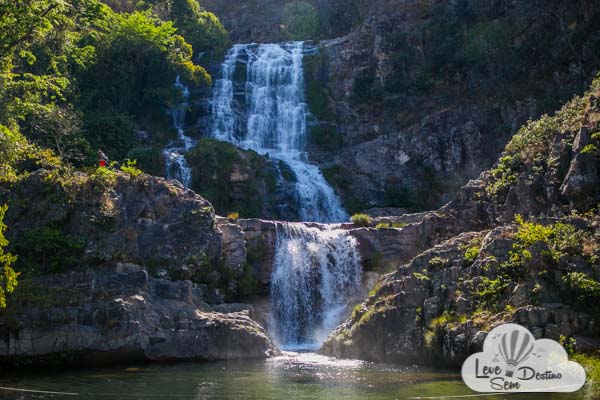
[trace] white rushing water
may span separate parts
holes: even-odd
[[[346,314],[349,300],[359,293],[361,281],[360,257],[356,245],[356,239],[343,230],[333,226],[311,227],[298,223],[287,223],[278,232],[274,268],[271,279],[271,311],[270,332],[280,347],[286,350],[314,350],[320,347],[328,335],[341,321]]]
[[[185,123],[185,117],[188,109],[189,89],[183,84],[178,76],[175,83],[175,87],[180,91],[182,98],[182,102],[170,110],[173,126],[178,131],[178,138],[167,145],[163,151],[163,156],[165,161],[166,171],[166,175],[168,179],[177,179],[188,189],[191,183],[191,171],[184,154],[191,149],[194,145],[193,139],[185,135],[184,127]]]
[[[303,59],[305,48],[301,41],[279,44],[259,44],[235,45],[228,53],[221,68],[221,78],[215,82],[212,104],[213,127],[212,132],[213,137],[282,161],[289,165],[296,178],[295,195],[300,206],[299,215],[303,221],[328,222],[341,222],[349,219],[333,189],[329,186],[318,167],[308,162],[306,151],[308,107],[305,101]],[[346,314],[349,300],[359,292],[361,280],[361,269],[356,240],[345,231],[334,226],[309,227],[301,223],[285,223],[278,231],[271,285],[271,309],[269,331],[280,347],[289,350],[313,350],[319,347]]]
[[[343,222],[350,219],[336,194],[326,181],[318,167],[309,163],[305,149],[306,144],[308,107],[305,102],[303,60],[304,50],[304,42],[292,42],[280,44],[245,44],[235,45],[228,53],[221,68],[221,79],[216,81],[212,103],[213,124],[212,137],[281,160],[288,164],[296,176],[296,194],[300,207],[300,217],[305,221],[328,222]],[[244,104],[244,112],[236,112],[234,104],[237,95],[235,76],[238,65],[245,65],[246,73],[244,92],[241,97]]]

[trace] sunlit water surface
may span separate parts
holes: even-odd
[[[0,390],[0,399],[208,399],[405,399],[450,396],[464,396],[468,399],[478,399],[462,382],[458,373],[454,371],[437,371],[418,368],[381,365],[351,360],[338,360],[309,353],[300,354],[286,353],[287,355],[264,361],[248,361],[139,366],[124,366],[101,369],[21,373],[0,376],[0,386],[59,392],[71,392],[79,395],[28,393],[18,393]],[[482,396],[481,399],[496,400],[503,399],[516,400],[533,399],[582,400],[584,395],[580,394],[533,394]]]

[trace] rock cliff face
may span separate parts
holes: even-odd
[[[247,258],[235,246],[235,236],[242,233],[237,225],[216,224],[214,210],[209,202],[176,182],[143,175],[134,176],[110,170],[100,170],[91,176],[54,171],[38,171],[22,181],[1,199],[11,207],[5,221],[11,226],[9,238],[19,259],[15,267],[21,273],[19,288],[10,298],[7,310],[0,310],[0,357],[1,365],[86,362],[115,362],[134,359],[147,360],[211,360],[270,356],[274,350],[262,327],[251,319],[251,307],[221,303],[241,296]]]
[[[419,231],[424,234],[420,246],[435,245],[381,280],[370,298],[355,308],[354,314],[331,335],[321,351],[326,354],[390,362],[430,362],[458,365],[471,353],[479,350],[487,331],[499,323],[512,321],[528,327],[536,337],[546,337],[558,340],[560,336],[575,338],[579,351],[592,350],[600,347],[596,304],[600,290],[598,258],[599,217],[594,207],[600,200],[594,181],[599,163],[597,142],[600,138],[599,81],[586,96],[573,100],[553,117],[545,117],[524,127],[510,142],[497,166],[465,186],[451,202],[436,212],[417,215],[405,229],[430,226]],[[381,217],[380,221],[399,222],[405,217]]]
[[[82,263],[100,264],[106,262],[133,262],[147,266],[158,261],[165,266],[180,268],[188,262],[214,261],[218,258],[221,246],[220,237],[214,226],[214,211],[210,203],[195,193],[182,187],[178,182],[143,175],[136,178],[117,172],[105,178],[100,176],[75,175],[62,182],[55,181],[52,172],[38,171],[12,189],[2,201],[9,205],[10,210],[6,218],[11,227],[10,238],[14,244],[42,228],[52,226],[73,237],[82,238],[85,242],[81,259]]]
[[[201,139],[198,143],[186,156],[188,163],[192,169],[192,179],[191,188],[211,202],[217,212],[221,215],[226,215],[230,212],[237,212],[242,218],[265,218],[275,220],[299,220],[299,207],[298,202],[294,195],[296,182],[293,173],[285,163],[262,156],[253,151],[242,150],[231,144],[210,139]]]
[[[345,37],[321,42],[321,56],[309,76],[325,89],[312,94],[311,108],[328,129],[336,133],[341,143],[334,152],[313,151],[313,158],[324,165],[328,176],[342,194],[349,207],[355,209],[383,206],[406,207],[418,210],[437,207],[447,202],[460,186],[490,167],[509,139],[525,121],[555,109],[575,93],[583,91],[600,64],[593,50],[597,43],[592,37],[599,28],[592,22],[599,11],[598,5],[591,1],[533,3],[520,1],[494,2],[458,1],[419,2],[382,0],[360,4],[363,17],[361,26]],[[315,99],[321,96],[328,99],[327,107]],[[565,32],[561,23],[570,26]]]
[[[7,311],[0,316],[0,359],[3,366],[14,364],[18,366],[69,363],[93,363],[153,360],[158,361],[181,360],[223,360],[241,358],[263,358],[273,355],[276,351],[260,325],[252,320],[249,307],[240,307],[238,312],[218,312],[219,307],[211,307],[202,300],[204,294],[189,281],[174,281],[151,278],[148,272],[133,264],[119,264],[115,266],[82,270],[24,281]],[[26,294],[35,294],[36,301]]]
[[[316,35],[300,39],[320,39],[320,53],[305,59],[308,105],[318,120],[311,129],[309,148],[311,158],[323,167],[326,177],[336,188],[351,212],[374,207],[406,207],[412,210],[432,209],[446,203],[460,187],[491,166],[510,138],[525,121],[555,109],[574,94],[584,90],[600,64],[598,56],[598,27],[595,23],[600,11],[596,2],[590,0],[533,2],[518,0],[487,2],[469,0],[422,2],[399,0],[354,1],[317,0],[309,1],[317,12],[320,27]],[[285,6],[294,2],[242,1],[233,6],[228,2],[211,0],[205,5],[217,13],[231,31],[234,42],[272,42],[289,40],[285,24]]]
[[[233,2],[225,0],[204,0],[201,5],[216,14],[230,33],[231,39],[237,43],[270,43],[286,41],[292,39],[289,30],[286,25],[285,14],[286,5],[296,3],[296,1],[260,0],[245,0]],[[300,38],[307,40],[312,39],[337,37],[347,34],[360,19],[358,2],[341,0],[316,0],[308,2],[313,8],[318,25],[316,30],[308,37]]]

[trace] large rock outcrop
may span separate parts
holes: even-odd
[[[552,111],[574,94],[583,91],[598,69],[600,61],[594,54],[595,39],[591,39],[599,30],[593,19],[600,11],[594,1],[580,0],[567,4],[556,1],[537,3],[515,0],[502,3],[467,1],[444,1],[426,2],[380,0],[360,3],[361,22],[349,35],[320,42],[321,54],[307,58],[306,67],[309,106],[320,122],[320,129],[336,140],[311,147],[311,157],[323,166],[330,181],[342,195],[346,205],[353,210],[375,207],[408,207],[414,210],[431,209],[445,204],[460,187],[491,166],[510,138],[525,121]],[[564,10],[560,21],[554,16],[553,10]]]
[[[408,217],[414,230],[436,215],[434,230],[424,230],[422,246],[434,246],[382,278],[372,296],[355,308],[354,314],[331,335],[321,351],[325,354],[389,362],[459,365],[467,356],[480,348],[487,332],[498,324],[512,321],[528,327],[536,337],[575,339],[576,349],[581,351],[596,350],[600,347],[597,307],[600,291],[598,256],[600,252],[598,243],[600,221],[597,210],[592,208],[598,201],[597,185],[590,185],[600,164],[599,152],[600,109],[597,100],[600,89],[600,81],[596,81],[584,97],[574,99],[553,117],[546,116],[527,125],[512,139],[495,168],[481,174],[480,179],[462,188],[453,200],[437,212]],[[387,223],[402,222],[404,217],[380,217]]]
[[[222,360],[242,358],[266,358],[276,352],[262,327],[251,319],[251,307],[238,307],[239,311],[221,313],[204,302],[201,290],[188,281],[173,281],[151,278],[148,272],[133,264],[119,264],[115,266],[57,274],[24,281],[12,298],[9,308],[0,314],[0,365],[40,365],[46,363],[88,363],[151,360],[161,361],[176,360]]]
[[[235,245],[242,234],[238,225],[222,223],[218,227],[212,204],[175,181],[99,168],[93,175],[59,171],[38,171],[23,179],[2,196],[0,203],[8,203],[10,212],[6,215],[12,251],[20,257],[14,267],[20,274],[19,287],[8,300],[8,307],[0,312],[0,365],[39,365],[45,363],[108,362],[139,360],[211,360],[264,357],[273,354],[274,348],[261,326],[252,319],[252,307],[224,303],[244,296],[243,287],[251,285],[253,277],[247,275],[245,247]]]
[[[72,237],[81,238],[85,243],[80,262],[97,265],[106,262],[132,262],[147,265],[159,263],[164,266],[179,268],[189,263],[214,262],[219,258],[221,245],[220,235],[215,228],[213,207],[207,200],[185,188],[178,182],[143,175],[133,178],[121,172],[110,172],[107,176],[78,174],[61,177],[50,171],[37,171],[14,187],[0,200],[9,205],[6,222],[10,226],[9,237],[11,242],[18,243],[41,228],[51,226]]]

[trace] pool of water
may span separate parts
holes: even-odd
[[[263,361],[245,361],[206,363],[164,364],[141,366],[125,366],[96,369],[26,373],[22,372],[0,376],[0,386],[40,391],[65,392],[60,394],[17,392],[0,389],[0,399],[190,399],[258,399],[394,399],[459,398],[497,400],[503,399],[516,400],[534,399],[583,400],[583,394],[531,394],[480,396],[469,390],[462,382],[457,372],[375,364],[352,360],[339,360],[310,353],[287,353],[283,356]]]

